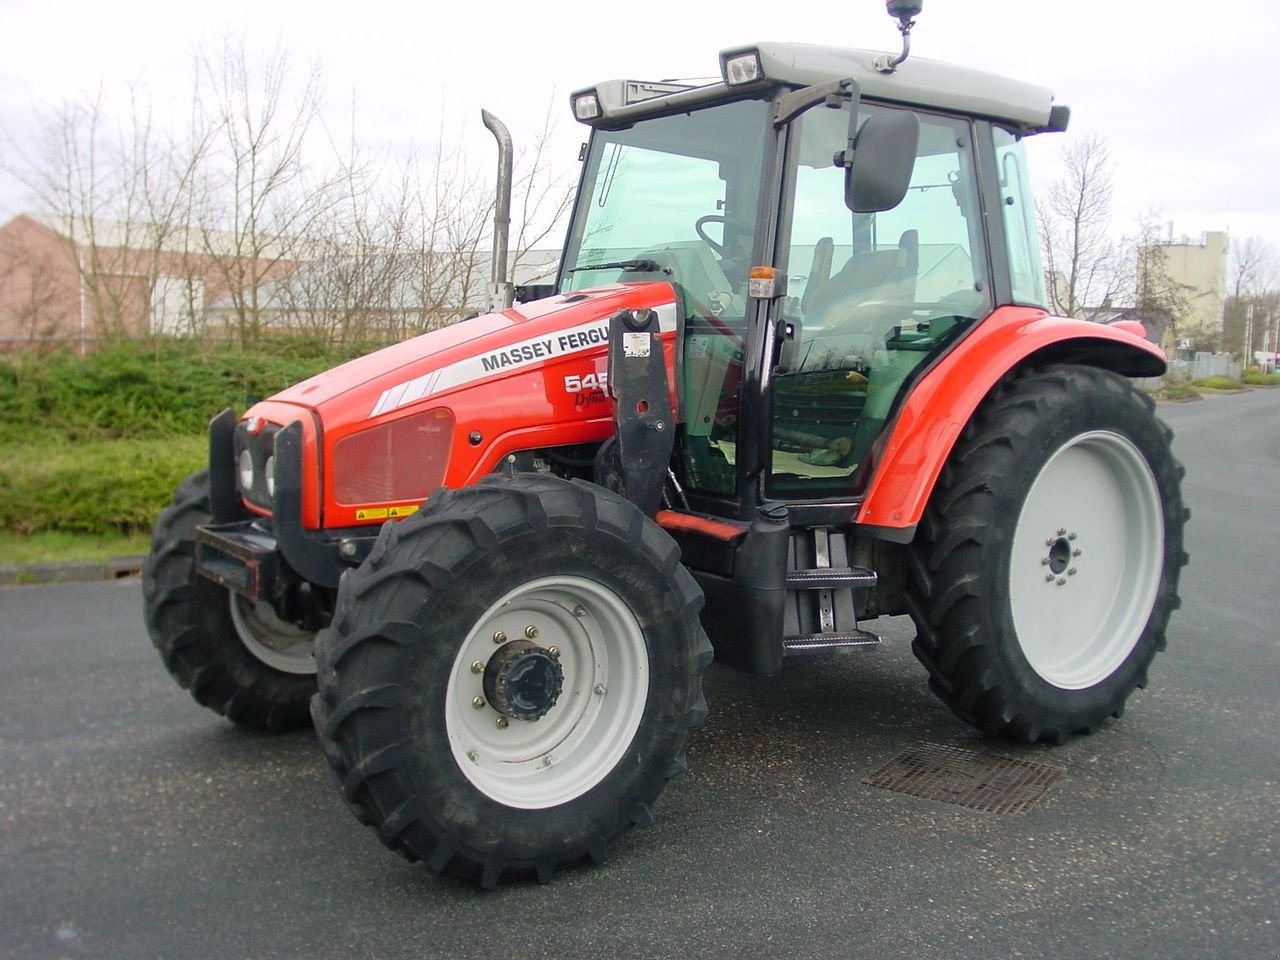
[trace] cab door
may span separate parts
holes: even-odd
[[[848,106],[844,110],[814,109],[798,118],[790,142],[784,188],[782,240],[775,261],[786,274],[786,295],[779,308],[797,332],[786,371],[773,375],[768,390],[771,450],[765,495],[787,501],[854,497],[865,476],[875,442],[894,410],[895,400],[911,378],[993,308],[971,121],[919,111],[920,135],[912,177],[904,199],[890,210],[871,214],[853,214],[844,203],[844,170],[832,165],[832,155],[847,145]],[[894,108],[865,103],[859,107],[859,120]]]

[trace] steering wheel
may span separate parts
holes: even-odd
[[[725,245],[710,238],[705,231],[705,226],[710,223],[719,223],[726,226],[730,223],[747,231],[752,230],[752,225],[743,221],[729,218],[719,214],[712,214],[699,217],[695,223],[695,231],[700,239],[708,245],[717,256],[723,259],[726,255]]]

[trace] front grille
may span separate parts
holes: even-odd
[[[347,436],[337,442],[334,452],[334,497],[341,504],[352,505],[423,501],[442,484],[448,463],[455,422],[452,412],[446,408],[438,407],[375,426]]]

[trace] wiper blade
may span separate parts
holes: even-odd
[[[610,269],[618,269],[626,271],[643,272],[659,272],[670,274],[670,269],[662,266],[652,259],[633,259],[578,266],[568,269],[565,273],[572,273],[582,271]]]

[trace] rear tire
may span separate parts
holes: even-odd
[[[143,565],[144,612],[147,629],[170,674],[199,703],[241,725],[276,732],[302,727],[309,721],[308,704],[315,687],[314,636],[278,619],[268,603],[253,604],[195,572],[195,528],[211,521],[207,470],[188,476],[156,521],[150,552]]]
[[[939,478],[911,550],[913,574],[909,605],[919,633],[912,649],[930,672],[930,688],[962,718],[983,730],[1020,740],[1057,742],[1121,713],[1132,690],[1145,686],[1151,659],[1164,647],[1168,619],[1179,604],[1176,587],[1183,563],[1184,510],[1179,486],[1184,470],[1171,454],[1171,431],[1154,416],[1154,403],[1118,374],[1091,367],[1054,366],[1017,373],[987,398],[966,427]]]
[[[700,681],[712,653],[696,617],[703,600],[670,538],[628,502],[594,485],[531,474],[483,480],[474,487],[436,493],[417,515],[386,526],[366,563],[343,577],[333,624],[318,637],[320,674],[312,715],[325,750],[355,816],[376,829],[383,844],[432,868],[494,886],[500,881],[530,877],[546,882],[560,866],[604,858],[608,842],[631,826],[649,823],[651,804],[669,779],[683,772],[687,733],[706,716]],[[498,662],[509,662],[519,643],[541,658],[547,680],[530,686],[529,717],[511,713],[489,680]]]

